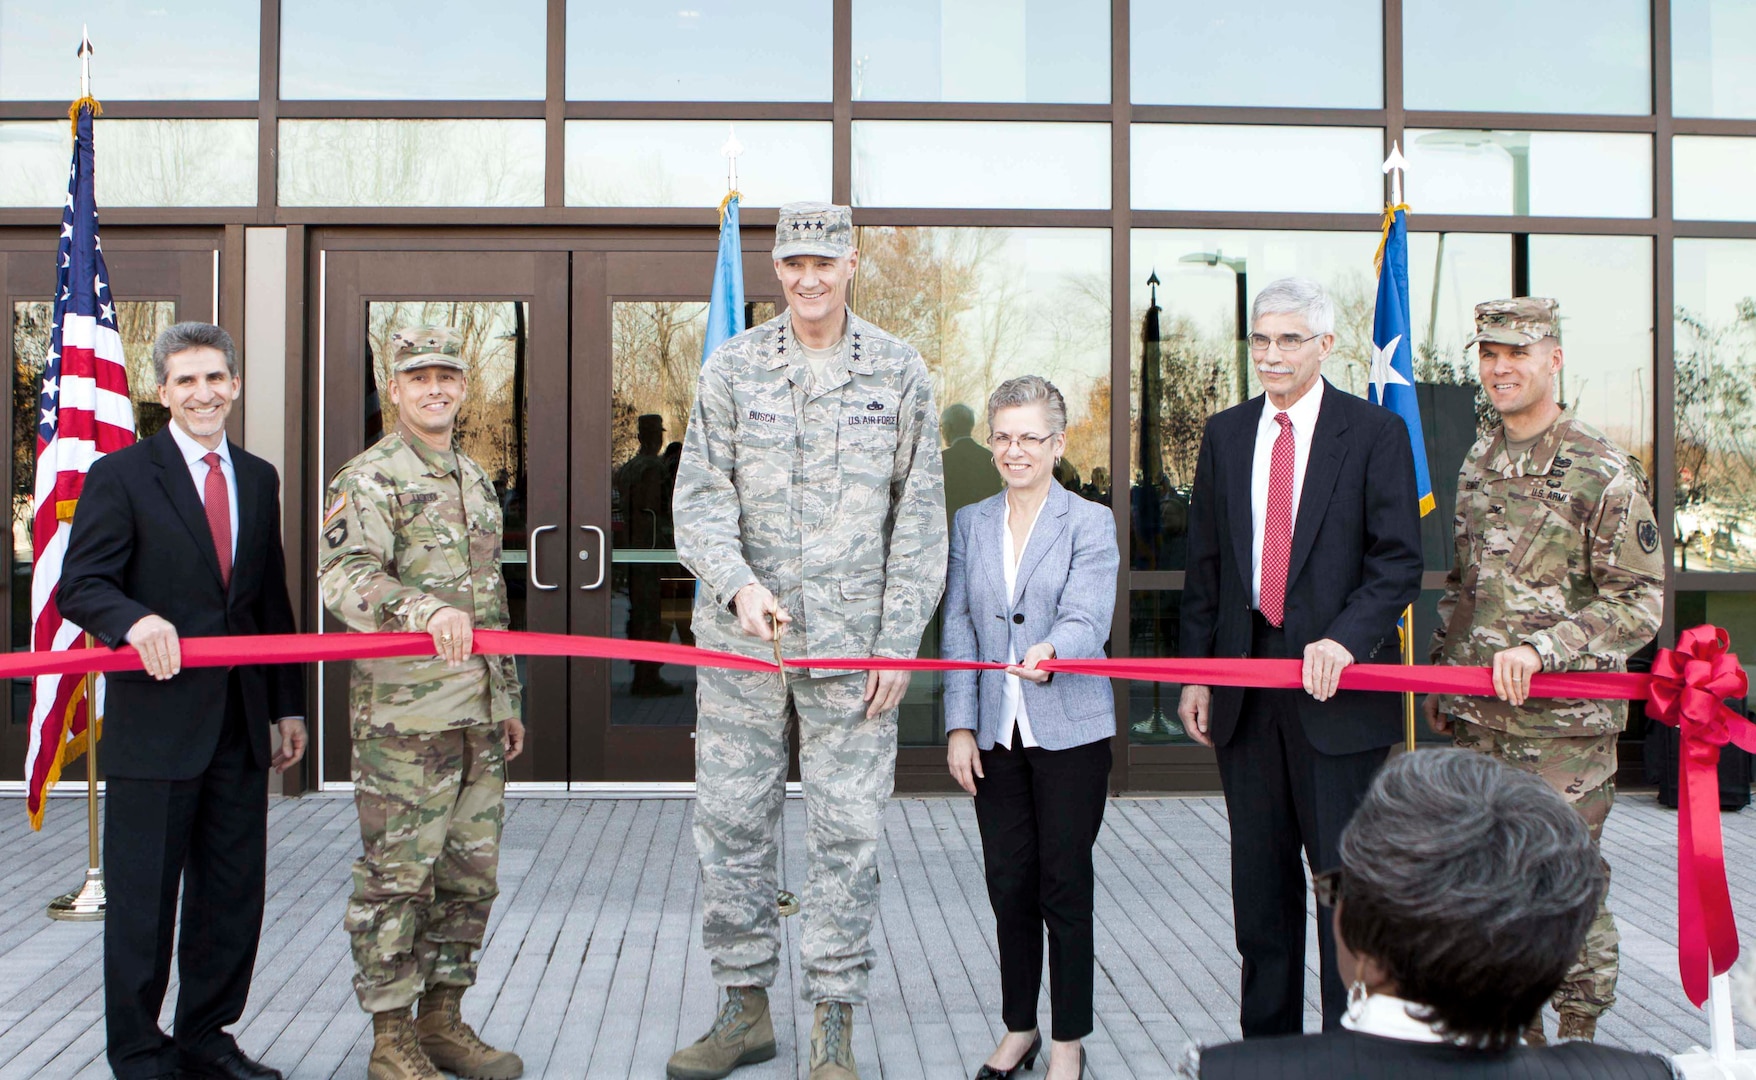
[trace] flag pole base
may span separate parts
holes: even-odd
[[[47,913],[50,918],[63,921],[100,921],[104,919],[107,906],[107,901],[103,871],[99,868],[88,868],[83,885],[77,890],[58,897],[50,902]]]

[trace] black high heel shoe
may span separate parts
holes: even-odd
[[[1001,1070],[984,1063],[975,1075],[973,1080],[1008,1080],[1021,1070],[1032,1071],[1043,1045],[1040,1029],[1028,1049],[1017,1065],[1010,1069]]]

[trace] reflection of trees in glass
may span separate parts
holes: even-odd
[[[701,364],[708,304],[695,301],[641,301],[614,303],[612,311],[612,463],[617,466],[634,456],[638,450],[637,417],[642,414],[658,414],[664,417],[666,443],[683,439]]]
[[[53,309],[50,301],[23,301],[13,304],[13,420],[12,525],[15,562],[30,563],[32,550],[30,527],[34,483],[42,373],[46,361]],[[122,341],[137,432],[144,438],[163,428],[168,414],[158,400],[156,381],[150,357],[155,336],[175,320],[175,303],[170,301],[121,301],[116,304],[118,328]]]
[[[382,429],[366,431],[369,443],[394,425],[396,414],[389,397],[390,335],[400,328],[423,326],[450,327],[462,337],[462,357],[468,367],[468,395],[456,421],[457,444],[501,486],[516,485],[522,470],[521,451],[524,445],[526,420],[523,402],[513,402],[514,382],[528,324],[529,305],[500,301],[400,301],[369,303],[367,333],[377,400],[382,416]]]
[[[1679,305],[1675,310],[1676,524],[1676,558],[1679,569],[1750,569],[1756,566],[1756,435],[1751,424],[1756,402],[1756,300],[1746,297],[1738,302],[1732,322],[1719,325]]]
[[[1066,459],[1086,482],[1093,468],[1107,467],[1109,456],[1109,285],[1105,270],[1069,266],[1048,289],[1031,287],[1016,244],[1018,230],[1004,228],[867,226],[860,229],[861,264],[851,303],[862,317],[918,348],[932,373],[937,406],[966,403],[983,423],[988,395],[1003,380],[1032,372],[1055,382],[1067,399],[1069,427]]]
[[[99,120],[93,135],[100,152],[113,167],[100,168],[96,176],[99,203],[122,206],[247,206],[256,204],[256,152],[257,124],[253,121],[135,120],[108,122]]]
[[[537,121],[495,120],[326,120],[281,122],[280,194],[283,205],[386,206],[492,206],[541,205],[543,196],[541,123]]]

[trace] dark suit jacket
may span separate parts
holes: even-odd
[[[229,449],[237,480],[238,537],[229,589],[222,584],[217,555],[199,494],[175,441],[167,430],[96,461],[88,474],[73,522],[58,593],[59,611],[113,649],[122,646],[132,625],[150,612],[170,621],[181,637],[292,633],[296,629],[287,593],[277,474],[272,466],[233,443]],[[199,775],[214,755],[228,708],[228,668],[185,668],[170,680],[159,682],[138,671],[108,675],[103,739],[105,768],[112,776],[179,781]],[[304,715],[303,671],[299,666],[246,665],[236,668],[252,757],[260,768],[270,764],[269,724],[282,717]]]
[[[1202,1049],[1199,1075],[1205,1080],[1374,1080],[1490,1078],[1494,1080],[1668,1080],[1673,1075],[1669,1063],[1661,1057],[1577,1041],[1540,1048],[1519,1047],[1503,1052],[1476,1051],[1446,1043],[1414,1043],[1340,1029],[1320,1034],[1256,1039]]]
[[[1393,412],[1336,389],[1325,382],[1294,526],[1283,627],[1290,656],[1299,657],[1308,643],[1329,637],[1348,649],[1356,662],[1396,662],[1397,620],[1419,593],[1422,570],[1415,474],[1406,424]],[[1200,448],[1190,516],[1187,570],[1181,610],[1180,652],[1186,658],[1250,656],[1253,629],[1251,482],[1257,430],[1266,399],[1261,395],[1210,418]],[[1299,715],[1311,744],[1322,753],[1344,754],[1390,745],[1400,736],[1402,705],[1397,695],[1345,690],[1324,703],[1299,693]],[[1209,733],[1217,747],[1231,740],[1244,694],[1243,688],[1214,687]]]

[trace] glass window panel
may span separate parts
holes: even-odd
[[[827,101],[831,99],[831,0],[693,0],[686,6],[624,3],[619,0],[567,0],[566,95],[571,100],[710,101]]]
[[[1646,134],[1409,129],[1406,134],[1410,202],[1422,212],[1437,213],[1601,217],[1648,217],[1652,215],[1652,138]]]
[[[415,326],[447,326],[461,337],[463,358],[468,365],[468,393],[456,421],[456,445],[486,470],[499,498],[503,515],[502,566],[509,601],[509,630],[527,630],[526,611],[528,549],[526,515],[528,437],[526,363],[531,305],[525,302],[451,300],[441,301],[401,300],[367,302],[367,342],[370,355],[363,397],[365,442],[370,446],[395,426],[397,415],[390,394],[391,335],[401,328]],[[520,677],[526,676],[526,657],[517,658]]]
[[[544,202],[544,125],[542,120],[284,120],[280,122],[279,199],[282,206],[539,206]]]
[[[1756,220],[1756,187],[1751,184],[1750,177],[1756,174],[1756,138],[1701,136],[1678,136],[1673,139],[1673,197],[1675,218],[1690,220]]]
[[[100,208],[132,206],[250,206],[256,204],[258,123],[253,120],[98,120],[93,130],[98,154],[95,196]],[[64,121],[0,122],[0,206],[61,206],[65,201],[72,148],[71,127]]]
[[[727,141],[728,125],[723,121],[616,121],[574,120],[566,123],[565,198],[569,206],[716,206],[726,193],[726,162],[719,150]],[[832,181],[832,125],[827,122],[791,121],[754,121],[735,124],[735,135],[744,149],[737,160],[739,186],[745,206],[775,206],[794,200],[828,200]]]
[[[1649,474],[1653,466],[1653,331],[1652,241],[1645,237],[1556,236],[1532,235],[1530,239],[1530,276],[1532,295],[1555,297],[1560,303],[1565,363],[1556,380],[1559,399],[1575,408],[1579,417],[1640,458]]]
[[[1132,101],[1141,104],[1331,108],[1380,108],[1383,103],[1382,4],[1376,0],[1330,0],[1322,5],[1289,0],[1237,0],[1223,5],[1207,0],[1154,0],[1130,4]]]
[[[1067,445],[1059,480],[1086,498],[1106,503],[1109,496],[1110,307],[1109,232],[1101,229],[1069,229],[865,226],[859,229],[860,264],[852,304],[861,315],[919,349],[930,370],[941,418],[948,513],[999,490],[998,478],[984,446],[987,395],[1005,379],[1025,374],[1041,374],[1062,390],[1068,410]],[[938,674],[917,673],[902,707],[898,730],[904,745],[944,744]],[[940,622],[937,616],[924,633],[920,655],[939,656]]]
[[[1756,118],[1756,6],[1745,0],[1671,0],[1672,30],[1673,112],[1680,117]]]
[[[1676,461],[1674,565],[1680,570],[1756,571],[1756,405],[1749,388],[1756,383],[1756,240],[1677,239],[1674,248],[1675,301],[1674,330]]]
[[[855,206],[1103,209],[1110,205],[1110,127],[1105,124],[1022,122],[854,121],[852,136],[853,201]]]
[[[67,100],[76,97],[78,69],[75,57],[81,24],[89,26],[94,40],[93,89],[100,100],[229,100],[258,98],[260,7],[254,3],[139,3],[128,0],[0,0],[0,100]]]
[[[1450,0],[1406,0],[1403,6],[1405,108],[1424,110],[1622,114],[1649,114],[1651,107],[1650,36],[1650,0],[1482,0],[1466,4]]]
[[[1475,334],[1474,309],[1479,302],[1512,295],[1513,243],[1509,234],[1411,233],[1409,253],[1409,285],[1417,391],[1422,411],[1423,433],[1436,510],[1421,519],[1425,569],[1449,571],[1454,555],[1452,530],[1459,469],[1481,431],[1496,420],[1480,384],[1475,352],[1464,344]],[[1417,605],[1417,624],[1423,615]]]
[[[1378,241],[1377,233],[1138,230],[1132,232],[1130,292],[1134,347],[1130,393],[1132,478],[1133,567],[1144,571],[1185,569],[1187,516],[1201,434],[1209,416],[1260,392],[1237,321],[1261,287],[1281,277],[1297,275],[1314,279],[1328,287],[1337,309],[1337,344],[1323,372],[1339,388],[1364,395],[1371,354],[1370,331],[1375,289],[1373,258]],[[1158,340],[1153,341],[1148,318],[1154,294],[1148,280],[1155,273],[1161,282],[1156,291]],[[1142,426],[1142,416],[1157,416],[1157,426]],[[1142,462],[1159,459],[1148,477]],[[1158,378],[1145,377],[1157,357]]]
[[[1229,210],[1271,212],[1375,212],[1383,208],[1382,135],[1380,129],[1213,125],[1133,124],[1131,170],[1133,209],[1162,210]]]
[[[677,561],[671,504],[682,447],[700,369],[708,305],[703,301],[620,301],[612,304],[612,536],[611,634],[628,639],[694,645],[691,619],[696,579]],[[611,717],[615,724],[687,726],[695,724],[695,670],[686,666],[613,661],[610,666]],[[772,301],[746,304],[746,325],[757,325],[776,314]]]
[[[12,544],[11,591],[12,650],[29,651],[31,640],[30,601],[33,557],[32,510],[38,405],[50,334],[53,306],[48,299],[15,301],[11,312],[13,440],[11,523]],[[121,300],[116,303],[117,327],[122,343],[137,431],[142,438],[158,433],[168,420],[168,411],[159,403],[151,356],[152,344],[158,333],[176,321],[175,302]],[[13,708],[12,719],[16,724],[29,714],[26,709]],[[29,680],[15,680],[14,687],[23,686],[27,702]]]
[[[853,6],[853,96],[855,100],[896,101],[1053,102],[1107,102],[1110,98],[1110,5],[1108,0],[856,0]]]
[[[429,0],[420,6],[418,37],[424,42],[444,42],[442,52],[404,51],[396,46],[410,35],[410,12],[400,4],[360,3],[356,0],[282,0],[281,9],[280,83],[283,99],[536,99],[544,98],[546,13],[545,0],[498,0],[490,13],[473,0]]]

